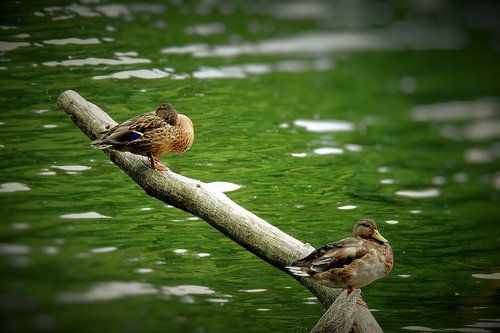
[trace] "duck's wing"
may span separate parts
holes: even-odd
[[[334,268],[341,268],[350,264],[355,260],[362,257],[368,253],[369,249],[364,245],[364,241],[358,238],[351,237],[332,243],[326,245],[314,251],[307,256],[293,263],[288,268],[293,273],[297,275],[309,276],[318,273],[327,271]]]
[[[158,117],[153,113],[149,113],[140,115],[130,119],[121,124],[115,126],[108,130],[103,138],[99,140],[96,140],[91,143],[93,147],[104,149],[112,146],[119,147],[128,145],[130,142],[135,141],[142,137],[145,133],[162,127],[169,126],[164,119]]]

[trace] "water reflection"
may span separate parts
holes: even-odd
[[[98,254],[108,253],[113,252],[117,250],[117,248],[113,246],[107,246],[109,247],[104,247],[94,248],[90,250],[91,253]]]
[[[337,207],[337,209],[342,210],[350,210],[358,208],[358,206],[352,205],[347,205],[343,206]]]
[[[27,245],[19,244],[14,244],[0,243],[0,255],[23,255],[27,254],[31,252],[31,247]]]
[[[148,283],[130,281],[128,282],[121,282],[116,281],[112,282],[104,282],[93,284],[87,291],[79,292],[73,292],[67,291],[58,293],[55,298],[57,303],[66,304],[81,304],[88,303],[105,302],[128,297],[155,294],[157,293],[157,289]]]
[[[13,182],[8,182],[10,183],[6,183],[0,184],[0,192],[10,192],[27,191],[31,189],[26,185],[21,183]]]
[[[489,274],[473,274],[472,276],[476,278],[483,279],[489,279],[500,280],[500,273],[493,273]]]
[[[15,230],[25,230],[30,228],[32,226],[28,223],[24,222],[17,222],[15,223],[11,223],[11,228]]]
[[[72,219],[93,219],[112,218],[109,216],[103,215],[96,212],[83,212],[85,213],[80,213],[64,214],[60,216],[61,218]]]
[[[344,152],[344,150],[340,148],[332,147],[320,147],[322,148],[318,148],[314,149],[314,153],[320,155],[334,155],[343,154]]]
[[[133,273],[140,274],[148,274],[153,272],[154,270],[150,268],[135,268],[134,270],[133,268]]]
[[[411,331],[426,332],[453,332],[476,333],[489,333],[494,331],[487,328],[496,328],[500,327],[500,319],[479,319],[479,321],[465,326],[461,328],[453,328],[435,329],[427,327],[421,326],[406,326],[401,328]]]
[[[204,36],[220,34],[224,33],[226,30],[226,28],[224,24],[220,22],[214,22],[212,23],[198,24],[187,26],[184,30],[186,34],[191,35],[199,35]]]
[[[333,132],[348,131],[352,131],[355,129],[355,125],[351,122],[342,120],[314,120],[298,119],[294,121],[295,126],[304,127],[307,131],[312,132]]]
[[[168,77],[171,75],[169,72],[154,68],[156,69],[146,70],[148,69],[133,70],[117,72],[109,75],[105,75],[95,76],[91,78],[95,80],[110,79],[128,79],[132,78],[151,79],[159,79]]]
[[[218,181],[220,182],[214,182],[206,183],[205,185],[208,189],[212,191],[225,192],[229,192],[237,190],[241,188],[242,186],[237,184],[226,182],[222,182]]]
[[[133,58],[126,56],[118,56],[117,59],[112,59],[92,57],[84,59],[76,59],[64,60],[59,62],[55,61],[44,62],[43,65],[50,67],[61,66],[82,66],[89,65],[93,66],[102,65],[118,65],[135,64],[150,63],[151,61],[150,59],[138,58]]]
[[[85,45],[100,44],[101,42],[96,38],[84,38],[86,39],[80,38],[66,38],[62,39],[55,39],[47,40],[43,41],[44,44],[51,45],[72,45],[70,44],[79,45]]]
[[[209,288],[204,286],[194,285],[181,285],[177,286],[164,286],[160,288],[160,292],[158,298],[165,300],[170,300],[172,296],[179,297],[180,301],[187,304],[192,304],[196,303],[196,298],[193,296],[200,295],[211,295],[215,294],[215,291]],[[227,299],[210,298],[206,301],[214,303],[224,303],[228,301]]]
[[[16,49],[20,47],[30,46],[31,44],[27,42],[10,42],[0,41],[0,51],[4,52],[7,51],[11,51]]]
[[[396,195],[413,198],[430,198],[439,196],[441,193],[439,189],[425,189],[423,190],[400,190],[395,192]]]
[[[411,111],[411,117],[417,121],[457,121],[474,120],[498,117],[500,114],[500,100],[493,98],[480,98],[480,99],[469,101],[453,101],[449,102],[415,106]]]
[[[298,54],[315,55],[343,51],[381,50],[396,49],[456,49],[465,46],[466,38],[464,31],[455,26],[434,26],[420,25],[410,22],[401,22],[385,28],[362,31],[307,31],[285,37],[268,39],[255,42],[246,42],[236,45],[217,45],[210,47],[205,44],[179,46],[195,57],[233,57],[245,55],[267,55]],[[179,47],[169,48],[162,49],[162,54],[178,53]]]

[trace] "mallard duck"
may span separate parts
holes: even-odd
[[[318,283],[334,288],[346,288],[349,293],[389,274],[393,265],[393,257],[392,250],[386,239],[380,234],[374,221],[367,219],[360,219],[353,228],[353,236],[326,245],[314,251],[307,256],[292,263],[287,269],[295,275],[314,278]]]
[[[132,118],[101,133],[103,138],[91,142],[92,146],[99,149],[105,149],[109,148],[120,151],[125,151],[148,157],[152,168],[161,171],[165,171],[169,169],[156,158],[166,154],[179,153],[184,152],[190,148],[194,140],[194,133],[192,121],[186,116],[178,113],[173,105],[166,103],[160,105],[155,112],[146,113]]]

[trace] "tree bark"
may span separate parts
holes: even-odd
[[[221,192],[211,190],[201,181],[188,178],[170,171],[160,172],[152,169],[147,159],[141,156],[107,149],[103,152],[149,195],[168,204],[199,217],[228,237],[252,253],[279,269],[290,275],[285,267],[294,261],[312,252],[314,248],[310,244],[305,244],[285,233],[249,211],[238,205]],[[311,279],[292,276],[313,293],[328,311],[325,315],[335,313],[335,320],[340,328],[343,324],[343,318],[349,314],[349,318],[353,317],[351,332],[370,333],[383,332],[367,308],[350,303],[334,302],[337,297],[342,290],[325,287],[315,283]],[[117,123],[97,106],[87,101],[74,91],[69,90],[62,93],[57,100],[58,107],[67,114],[76,125],[92,140],[96,139],[101,132]]]

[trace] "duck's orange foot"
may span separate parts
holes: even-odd
[[[154,170],[163,171],[167,171],[170,169],[167,167],[157,159],[153,156],[151,155],[147,158],[149,158],[151,165],[151,166]]]
[[[356,304],[360,305],[364,307],[368,308],[368,307],[365,301],[364,302],[361,298],[357,298],[356,300]]]

